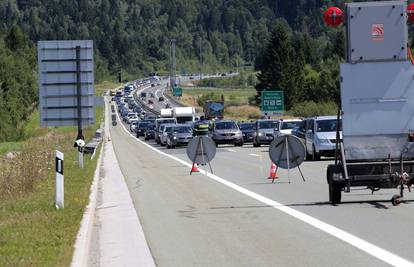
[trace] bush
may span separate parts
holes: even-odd
[[[329,102],[317,103],[313,101],[306,101],[299,103],[295,104],[292,108],[287,114],[290,115],[298,117],[308,117],[312,116],[331,115],[336,115],[337,113],[338,107],[335,103],[331,101]]]
[[[220,101],[221,99],[221,98],[220,94],[215,93],[211,92],[211,93],[204,94],[197,99],[197,103],[200,107],[204,107],[205,102],[209,100],[216,101]]]

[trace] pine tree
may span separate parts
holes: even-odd
[[[292,104],[291,100],[294,95],[295,88],[292,87],[295,83],[293,75],[297,75],[291,72],[297,70],[292,66],[295,64],[294,53],[290,39],[288,28],[285,23],[278,21],[275,25],[271,33],[270,39],[265,49],[263,61],[263,65],[257,76],[259,82],[256,86],[257,94],[256,99],[257,103],[260,103],[260,95],[263,90],[283,90],[285,95],[285,107],[290,108]]]

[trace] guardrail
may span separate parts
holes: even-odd
[[[145,102],[140,99],[137,95],[138,90],[136,90],[133,95],[134,95],[134,97],[135,101],[141,105],[141,106],[146,112],[150,112],[156,115],[160,115],[160,112],[153,109],[149,108]]]
[[[165,90],[163,93],[164,97],[165,97],[176,106],[179,107],[185,107],[187,106],[183,104],[177,100],[173,97],[167,94]]]

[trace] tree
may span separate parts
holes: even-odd
[[[289,30],[284,22],[278,21],[275,25],[271,33],[270,39],[266,46],[265,53],[264,51],[263,65],[257,76],[259,82],[256,86],[257,94],[256,99],[258,104],[260,101],[260,95],[263,90],[283,90],[285,95],[285,104],[288,109],[292,106],[292,101],[294,97],[296,88],[294,88],[295,84],[296,84],[294,75],[291,71],[296,71],[295,65],[295,56],[290,39]]]

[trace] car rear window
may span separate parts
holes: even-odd
[[[254,130],[254,124],[252,123],[242,123],[244,124],[240,124],[240,129],[243,130]]]
[[[295,128],[300,126],[301,122],[302,121],[292,121],[290,122],[282,122],[281,127],[282,130],[291,129]]]
[[[235,122],[231,121],[229,122],[220,122],[216,123],[216,127],[214,127],[218,130],[231,129],[236,129],[238,128]]]
[[[278,128],[279,124],[279,121],[260,121],[259,124],[259,128],[262,129],[267,129]]]
[[[336,131],[337,120],[335,119],[331,119],[329,120],[320,120],[316,121],[317,131],[318,132],[331,132]],[[339,130],[341,131],[342,129],[342,124],[340,120]]]
[[[174,132],[181,133],[188,133],[192,132],[192,128],[190,127],[174,127]]]

